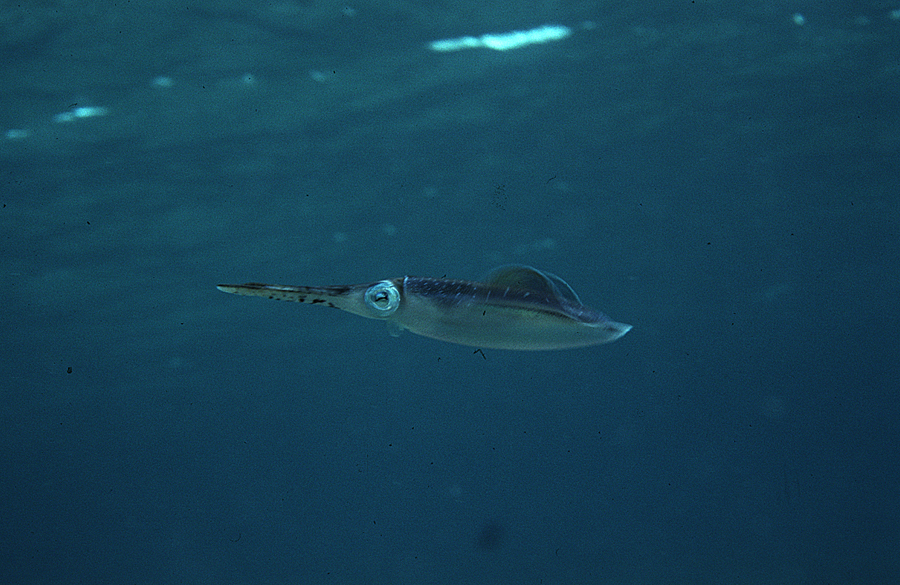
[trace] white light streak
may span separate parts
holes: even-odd
[[[452,39],[433,41],[428,45],[431,50],[439,52],[449,52],[472,48],[486,48],[499,51],[505,51],[515,49],[534,44],[540,44],[563,39],[569,36],[572,32],[569,27],[558,25],[545,25],[541,27],[524,31],[514,31],[496,34],[486,34],[479,37],[468,36]]]

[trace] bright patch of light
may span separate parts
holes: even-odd
[[[505,33],[483,35],[479,37],[468,36],[459,38],[434,41],[428,45],[431,50],[439,52],[448,52],[471,48],[486,48],[501,51],[511,50],[534,44],[540,44],[560,40],[569,36],[572,30],[568,27],[559,25],[545,25],[541,27],[524,31],[513,31]]]
[[[29,130],[23,129],[9,129],[4,133],[5,138],[9,140],[21,140],[27,138],[30,134]]]
[[[105,116],[108,112],[107,108],[94,106],[84,106],[74,108],[66,112],[54,115],[53,120],[58,123],[65,123],[74,121],[78,119],[101,116]]]

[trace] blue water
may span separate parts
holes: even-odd
[[[0,583],[747,584],[876,584],[900,582],[900,402],[898,394],[900,343],[900,129],[900,20],[886,7],[721,3],[558,4],[457,4],[193,3],[162,1],[149,5],[46,3],[6,8],[0,22],[4,65],[0,70],[0,269],[5,280],[0,427]],[[406,334],[392,338],[382,324],[329,309],[224,295],[216,283],[349,284],[408,275],[473,279],[510,262],[531,265],[563,277],[586,303],[635,328],[610,346],[545,353],[478,351]],[[549,23],[572,27],[566,39],[504,52],[481,49],[438,54],[427,49],[433,40],[534,28]]]

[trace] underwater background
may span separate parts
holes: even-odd
[[[0,268],[3,278],[0,437],[0,583],[773,584],[853,585],[900,582],[900,20],[900,4],[888,2],[434,2],[220,1],[127,3],[48,0],[0,7]],[[305,285],[362,283],[406,275],[473,279],[509,262],[528,264],[564,277],[586,303],[635,328],[611,345],[553,352],[479,351],[407,334],[392,338],[381,323],[333,310],[224,295],[214,285],[249,281]],[[432,41],[536,29],[545,25],[568,26],[565,37],[503,50],[482,46],[435,52]]]

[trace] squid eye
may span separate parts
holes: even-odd
[[[385,317],[390,315],[398,309],[400,301],[400,293],[396,286],[390,281],[385,280],[370,287],[366,292],[364,298],[366,304],[373,312],[378,317]]]

